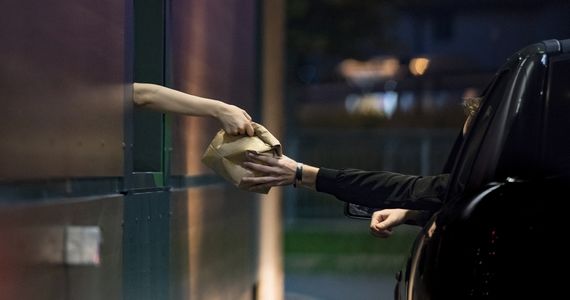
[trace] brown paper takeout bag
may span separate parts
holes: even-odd
[[[261,125],[256,123],[252,123],[255,132],[254,136],[250,137],[246,135],[235,136],[227,134],[222,128],[213,139],[202,156],[202,162],[221,176],[241,189],[250,191],[248,186],[241,183],[241,178],[254,175],[252,172],[244,168],[242,164],[245,160],[247,151],[249,151],[264,155],[269,155],[274,157],[278,157],[282,156],[282,149],[280,143],[266,128]],[[265,190],[256,192],[268,193],[270,188]]]

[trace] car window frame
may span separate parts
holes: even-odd
[[[456,201],[464,196],[477,192],[485,183],[494,180],[495,171],[500,163],[500,155],[508,136],[510,127],[508,124],[512,122],[512,100],[522,94],[521,86],[527,86],[522,83],[528,76],[529,68],[533,68],[542,58],[543,54],[519,56],[497,72],[496,78],[483,95],[480,109],[473,122],[472,128],[467,134],[457,157],[451,174],[449,186],[446,197],[446,202]],[[498,85],[503,81],[506,83],[501,96],[497,98],[496,103],[491,103],[489,99],[496,91]],[[484,128],[480,129],[481,123],[491,104],[495,104],[495,108],[487,120]],[[478,178],[472,178],[475,173]]]
[[[469,176],[469,185],[468,189],[479,190],[481,186],[492,181],[502,181],[506,179],[497,176],[498,167],[507,160],[505,150],[513,148],[509,143],[515,142],[510,138],[514,131],[521,130],[521,128],[513,128],[513,124],[519,111],[529,105],[536,109],[536,114],[532,117],[541,119],[541,112],[539,103],[543,96],[539,94],[544,88],[543,82],[535,82],[529,83],[529,81],[540,81],[545,76],[542,62],[544,55],[535,53],[520,60],[508,94],[503,99],[488,129],[487,136],[482,142]],[[524,151],[518,150],[519,155],[514,160],[533,162],[538,155],[538,151]],[[534,145],[539,143],[539,138],[530,132],[526,127],[525,142],[517,141],[518,146],[528,144]],[[507,175],[514,178],[520,175],[520,170],[515,170],[510,166]],[[538,123],[526,119],[527,125]],[[525,116],[528,117],[528,111]],[[505,175],[504,171],[501,175]]]
[[[553,66],[555,63],[562,62],[570,62],[570,54],[566,53],[565,54],[559,55],[552,57],[549,61],[549,68],[547,76],[549,80],[546,89],[546,98],[544,110],[543,128],[542,141],[543,149],[541,149],[542,154],[541,157],[541,165],[546,166],[553,164],[550,161],[551,157],[551,153],[548,152],[550,144],[548,132],[550,129],[549,117],[550,117],[552,98],[551,99],[552,79],[554,70]],[[545,177],[551,178],[555,178],[561,176],[567,176],[569,172],[568,171],[552,170],[546,167],[543,171]]]

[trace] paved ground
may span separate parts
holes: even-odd
[[[287,273],[285,279],[286,300],[389,300],[393,299],[393,292],[395,281],[394,276],[380,275],[376,276],[331,274],[291,274]]]

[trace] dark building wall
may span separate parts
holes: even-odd
[[[123,100],[125,96],[125,3],[107,0],[101,2],[56,0],[48,2],[36,3],[28,1],[3,1],[0,7],[2,14],[0,21],[0,56],[3,64],[0,70],[0,82],[2,110],[0,121],[0,135],[2,142],[0,149],[0,180],[12,180],[72,177],[122,176],[123,166]]]
[[[257,196],[236,190],[200,164],[200,156],[220,126],[212,120],[170,116],[133,109],[131,96],[132,80],[139,78],[173,87],[196,95],[223,100],[253,112],[257,110],[257,39],[258,1],[211,1],[176,0],[168,1],[77,1],[56,0],[40,3],[9,1],[0,2],[0,82],[2,113],[0,120],[0,267],[0,299],[243,299],[253,299],[257,280],[258,238],[256,228],[258,217]],[[101,237],[98,263],[86,266],[75,265],[66,260],[67,231],[78,227],[99,230]],[[134,25],[142,13],[161,28],[147,35]],[[137,43],[142,39],[154,52],[148,53]],[[141,5],[157,5],[159,11],[145,10]],[[140,152],[151,146],[152,159]],[[172,161],[167,160],[172,146]]]
[[[0,6],[0,85],[1,95],[0,141],[0,294],[2,299],[120,299],[122,295],[122,227],[123,198],[119,193],[119,179],[123,174],[123,119],[126,96],[127,58],[125,54],[128,23],[126,5],[123,1],[77,1],[56,0],[43,2],[21,1],[1,1]],[[70,261],[70,230],[98,231],[103,242],[92,264],[82,265]]]
[[[257,245],[256,229],[257,215],[257,196],[239,191],[235,188],[219,181],[200,161],[204,150],[220,127],[215,120],[177,117],[173,120],[173,147],[172,172],[175,178],[184,178],[193,184],[182,186],[173,193],[172,202],[172,260],[186,262],[172,267],[173,297],[180,299],[251,299],[256,281]],[[170,73],[173,87],[200,96],[223,100],[236,105],[253,114],[256,107],[257,72],[256,37],[256,1],[248,0],[204,1],[172,0]],[[200,179],[204,182],[213,179],[209,184],[198,183]]]

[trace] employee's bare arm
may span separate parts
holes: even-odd
[[[216,118],[221,123],[224,130],[230,134],[247,134],[252,136],[254,132],[251,123],[251,118],[247,112],[236,106],[217,100],[200,97],[185,93],[159,85],[144,83],[134,83],[133,101],[140,106],[162,111],[182,114],[192,116],[200,116]]]

